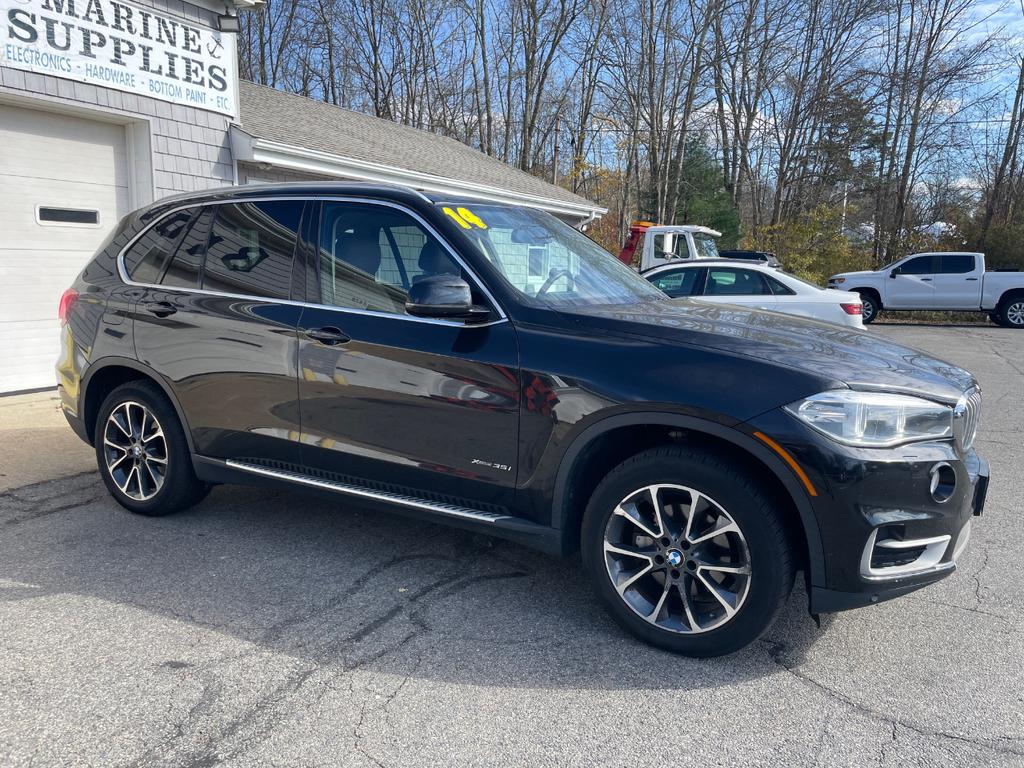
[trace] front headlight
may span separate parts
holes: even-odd
[[[832,390],[815,395],[786,406],[786,410],[808,425],[829,437],[844,444],[865,447],[889,447],[915,441],[944,439],[953,437],[953,409],[943,404],[908,395],[840,390]]]

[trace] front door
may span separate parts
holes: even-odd
[[[299,417],[296,366],[299,305],[291,303],[293,258],[303,205],[301,200],[229,203],[173,214],[152,228],[126,255],[125,264],[133,282],[145,284],[135,310],[134,335],[138,358],[168,380],[188,420],[196,453],[217,458],[273,460],[295,464],[299,461]]]
[[[300,317],[299,370],[302,431],[302,462],[312,469],[329,472],[336,480],[398,494],[419,496],[469,507],[489,504],[511,508],[516,476],[519,401],[517,340],[513,326],[495,314],[488,324],[467,325],[459,321],[417,319],[404,312],[409,287],[423,276],[460,273],[473,285],[473,278],[460,267],[426,224],[410,212],[383,204],[327,201],[321,205],[318,247],[311,250],[307,267],[307,306]]]
[[[931,255],[924,255],[909,259],[890,271],[884,304],[890,309],[927,309],[933,306],[935,290],[934,285],[935,257]]]

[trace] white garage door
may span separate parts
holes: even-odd
[[[0,393],[56,385],[54,366],[60,349],[57,310],[60,297],[128,208],[128,168],[124,126],[16,107],[0,105]]]

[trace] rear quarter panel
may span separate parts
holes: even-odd
[[[998,305],[1001,298],[1006,292],[1014,290],[1024,291],[1024,272],[986,272],[983,277],[983,282],[981,308],[987,310],[994,310]]]

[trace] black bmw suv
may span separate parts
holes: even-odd
[[[950,575],[984,501],[988,469],[972,448],[981,406],[978,384],[967,371],[874,336],[764,311],[671,300],[577,231],[541,211],[480,200],[429,197],[409,189],[333,183],[234,188],[166,199],[126,217],[61,300],[63,351],[57,367],[62,407],[73,429],[96,449],[100,473],[114,499],[134,513],[161,516],[196,504],[215,483],[261,483],[291,486],[442,521],[563,555],[579,551],[598,595],[618,622],[642,640],[695,657],[729,653],[755,640],[770,624],[802,571],[813,613],[843,610],[899,596]]]

